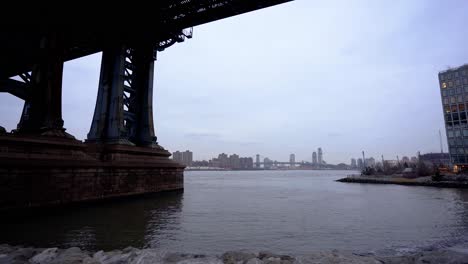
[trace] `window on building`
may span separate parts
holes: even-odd
[[[446,105],[445,104],[444,109],[446,113],[450,113],[451,111],[450,110],[450,106]]]
[[[458,108],[459,112],[464,112],[465,110],[465,104],[462,103],[458,105]]]
[[[449,88],[453,87],[453,82],[451,81],[448,82],[448,86]]]
[[[442,96],[445,96],[443,97],[447,96],[447,91],[445,90],[442,91]],[[468,86],[466,88],[468,91]]]
[[[463,101],[463,96],[462,95],[458,95],[457,98],[458,103],[462,103]]]
[[[453,128],[453,122],[451,121],[447,121],[446,124],[446,126],[451,128],[452,126]]]
[[[444,82],[441,84],[441,88],[443,88],[443,89],[447,88],[447,84],[448,83]]]
[[[454,132],[451,130],[447,132],[447,134],[449,138],[453,138],[454,136]]]
[[[464,85],[468,84],[468,78],[463,78],[463,84],[466,84]],[[466,87],[465,86],[465,88],[466,88]]]
[[[460,115],[460,119],[462,120],[466,120],[466,113],[465,112],[461,112]]]
[[[452,115],[450,114],[446,114],[446,120],[451,122],[452,120]]]
[[[449,99],[448,98],[444,98],[443,101],[444,104],[449,104]]]
[[[455,141],[456,141],[456,145],[459,146],[463,146],[463,139],[461,138],[456,138]]]
[[[464,89],[465,93],[468,93],[468,86],[464,86]]]
[[[455,85],[457,85],[457,86],[461,84],[459,79],[456,79],[455,81]]]
[[[465,138],[464,141],[464,145],[467,146],[468,146],[468,138]],[[450,140],[449,139],[449,141],[450,141]],[[450,142],[449,143],[450,145]],[[468,152],[467,151],[467,153],[468,153]]]
[[[468,137],[468,129],[463,129],[463,135],[466,137]],[[468,138],[466,139],[467,141],[468,139]]]
[[[449,146],[455,146],[455,141],[452,137],[452,139],[449,139],[448,142]],[[468,139],[466,139],[467,141],[468,143]]]
[[[456,94],[461,94],[462,93],[462,89],[459,87],[460,88],[456,88]]]
[[[462,71],[462,76],[466,76],[467,75],[467,71],[465,70]]]
[[[460,134],[460,130],[455,130],[454,133],[455,137],[460,137],[461,133]]]
[[[459,154],[464,154],[464,149],[462,148],[457,148],[458,155]]]
[[[451,98],[450,96],[450,102],[453,104],[457,103],[456,102],[456,98],[452,96]]]
[[[459,163],[466,163],[466,156],[462,155],[464,156],[459,156]]]
[[[459,73],[457,72],[454,73],[455,78],[459,77]]]
[[[456,113],[457,111],[457,106],[456,105],[452,105],[451,108],[451,112]]]
[[[448,73],[447,76],[448,79],[451,79],[452,78],[452,74],[450,73]]]

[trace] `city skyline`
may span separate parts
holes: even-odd
[[[177,151],[173,152],[171,158],[187,165],[192,162],[211,161],[216,159],[220,159],[220,155],[227,159],[231,156],[236,156],[241,159],[242,157],[251,159],[254,164],[258,162],[263,163],[265,159],[272,162],[293,163],[303,163],[301,162],[309,163],[313,165],[317,165],[319,164],[317,155],[313,156],[318,152],[313,151],[310,159],[298,159],[295,153],[291,153],[286,156],[289,158],[280,159],[270,158],[270,156],[261,154],[247,155],[240,155],[234,152],[230,155],[225,153],[230,153],[229,151],[225,152],[217,152],[220,154],[213,154],[211,158],[206,159],[198,158],[195,153],[189,150],[184,151]],[[383,155],[377,155],[377,159],[371,156],[366,156],[366,166],[374,166],[383,160],[387,161],[404,163],[405,162],[413,162],[419,154],[428,155],[437,155],[442,153],[438,152],[434,152],[422,153],[418,152],[408,156],[396,154],[395,156],[383,157]],[[328,163],[322,158],[322,164],[346,164],[351,166],[362,167],[364,164],[362,156],[355,156],[348,159],[348,161],[343,161],[335,163]],[[190,163],[185,161],[184,153],[189,153],[190,159]],[[317,148],[322,151],[322,156],[327,153],[321,149],[323,148]],[[357,166],[360,160],[361,165]],[[447,154],[445,151],[443,154]],[[361,151],[360,155],[362,155]]]
[[[159,54],[155,66],[154,113],[155,128],[159,143],[171,152],[180,149],[191,149],[202,159],[208,159],[222,150],[248,157],[262,152],[272,159],[288,160],[288,153],[295,153],[297,160],[311,160],[311,149],[321,146],[327,152],[325,161],[336,164],[349,161],[363,150],[370,156],[414,156],[417,151],[424,153],[440,151],[438,131],[445,131],[438,87],[437,73],[447,67],[468,63],[465,45],[468,41],[466,12],[468,1],[358,1],[351,2],[333,1],[322,2],[308,1],[297,1],[194,28],[194,37]],[[95,54],[81,59],[65,63],[63,90],[63,115],[67,131],[83,141],[89,131],[96,100],[101,54]],[[22,101],[7,94],[0,94],[0,111],[7,114],[1,124],[9,131],[16,127],[23,106]],[[441,14],[451,14],[441,19],[433,19]],[[294,28],[287,26],[283,21],[290,21]],[[443,132],[445,152],[448,146]],[[413,118],[413,113],[418,113],[418,118]]]

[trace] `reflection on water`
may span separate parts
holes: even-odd
[[[350,184],[335,182],[335,179],[345,176],[348,172],[338,171],[261,171],[239,172],[186,172],[184,193],[165,193],[149,197],[115,201],[44,212],[40,215],[20,216],[3,215],[0,227],[0,243],[19,244],[43,247],[55,246],[64,247],[77,246],[91,250],[133,247],[149,247],[175,251],[216,254],[224,251],[248,248],[252,250],[268,250],[293,254],[303,254],[314,250],[335,249],[362,251],[374,251],[391,254],[409,250],[445,247],[468,242],[468,190],[388,185]]]
[[[165,239],[171,233],[171,229],[177,229],[180,224],[178,219],[180,215],[183,192],[172,192],[125,200],[106,201],[102,203],[57,210],[57,209],[31,213],[27,215],[18,215],[3,217],[0,229],[0,243],[28,245],[40,247],[58,246],[67,247],[75,246],[91,250],[98,249],[103,249],[107,250],[126,247],[130,245],[136,247],[146,247],[152,238]]]

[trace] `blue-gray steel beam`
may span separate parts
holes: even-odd
[[[94,116],[87,140],[89,142],[100,142],[105,143],[128,144],[143,146],[158,147],[154,131],[152,110],[153,87],[154,63],[154,47],[150,44],[134,44],[132,47],[125,45],[104,50],[102,59],[101,70],[98,92]]]
[[[110,47],[104,50],[102,55],[101,68],[98,92],[94,114],[90,130],[87,137],[87,142],[100,142],[126,144],[131,144],[128,140],[124,127],[124,84],[125,58],[126,46],[120,45],[121,46]]]

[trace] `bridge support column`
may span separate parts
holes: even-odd
[[[108,48],[103,51],[100,77],[97,100],[93,119],[87,141],[90,142],[96,142],[122,144],[153,147],[160,148],[157,144],[154,131],[152,110],[154,65],[155,57],[155,51],[152,45],[120,45],[122,46]]]
[[[25,104],[18,128],[18,133],[74,138],[66,133],[63,127],[62,110],[62,82],[64,57],[63,40],[59,34],[53,33],[49,33],[43,37],[40,43],[40,56],[37,63],[33,66],[32,74],[27,83],[30,87],[30,96],[25,100]]]

